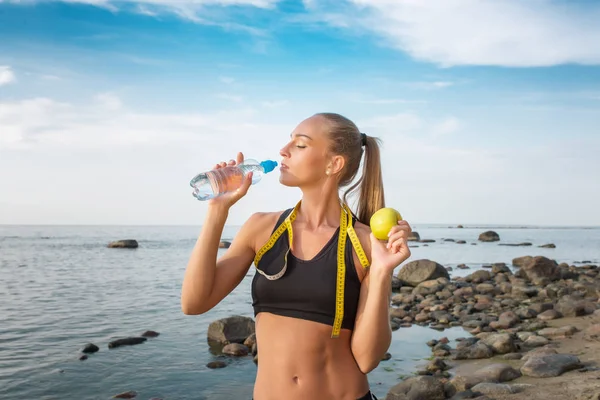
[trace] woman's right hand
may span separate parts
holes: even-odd
[[[236,190],[225,193],[218,197],[209,200],[208,202],[209,206],[225,207],[227,210],[246,194],[252,182],[252,171],[243,180],[241,186]],[[242,152],[238,152],[236,160],[231,160],[227,163],[223,162],[216,164],[213,168],[213,170],[223,168],[229,166],[233,166],[241,164],[244,160],[244,156]]]

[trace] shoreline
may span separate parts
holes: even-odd
[[[513,259],[512,269],[503,263],[492,264],[489,270],[479,269],[468,275],[450,278],[442,265],[429,260],[416,260],[406,265],[398,272],[390,311],[392,327],[396,330],[417,324],[442,331],[450,327],[462,327],[466,334],[452,343],[445,338],[428,342],[431,349],[430,363],[419,366],[415,374],[390,388],[384,400],[454,400],[475,398],[482,400],[496,399],[500,400],[519,399],[542,400],[564,399],[581,400],[600,400],[600,270],[597,265],[574,266],[565,263],[559,264],[543,256],[526,256]]]

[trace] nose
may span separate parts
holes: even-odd
[[[281,147],[279,154],[284,158],[289,158],[289,145],[291,144],[287,143],[282,149]]]

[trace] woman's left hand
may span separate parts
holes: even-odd
[[[387,241],[380,241],[370,232],[371,246],[371,273],[376,272],[381,272],[391,274],[396,267],[409,258],[411,254],[407,240],[410,235],[412,230],[408,222],[401,220],[398,224],[391,229],[389,233],[389,237]]]

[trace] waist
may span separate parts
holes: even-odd
[[[264,400],[284,398],[292,400],[297,399],[358,399],[369,390],[367,378],[358,368],[350,347],[351,332],[343,329],[337,339],[331,339],[331,326],[314,322],[264,313],[259,313],[256,322],[256,329],[258,353],[258,369],[255,390],[255,400]]]

